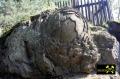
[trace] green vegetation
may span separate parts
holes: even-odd
[[[38,14],[42,11],[49,9],[54,9],[55,7],[53,0],[0,0],[0,29],[4,29],[3,30],[1,33],[3,32],[4,33],[12,28],[12,26],[19,22],[23,21],[28,20],[30,16]]]

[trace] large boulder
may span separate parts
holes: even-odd
[[[49,60],[53,65],[53,67],[51,71],[54,70],[54,73],[59,74],[65,74],[82,72],[89,73],[94,69],[95,65],[99,59],[99,54],[96,45],[94,44],[90,34],[89,29],[87,23],[85,19],[80,13],[73,9],[69,8],[64,8],[66,9],[61,9],[50,14],[47,20],[42,22],[41,27],[41,33],[43,45],[42,46],[45,58],[49,59]],[[39,65],[40,65],[43,64],[38,61]],[[39,55],[37,55],[38,57],[36,58],[39,58]],[[58,72],[58,68],[60,72],[62,73]],[[41,70],[41,67],[39,66],[40,68]]]
[[[107,29],[110,34],[113,35],[118,41],[120,45],[120,24],[120,23],[115,21],[109,21],[108,23],[107,21],[108,27],[108,29]],[[118,59],[118,63],[120,69],[120,46],[119,45],[119,50]],[[120,74],[120,70],[119,68],[119,72]]]
[[[102,30],[104,29],[103,28],[99,28],[98,30],[98,27],[96,31],[94,31],[92,31],[92,35],[95,43],[97,45],[98,51],[101,55],[101,57],[98,63],[99,64],[116,64],[117,70],[118,71],[120,71],[120,67],[118,66],[120,66],[119,62],[120,64],[120,56],[119,47],[119,43],[115,37],[113,36],[108,32],[107,33],[107,29]],[[97,28],[95,27],[94,27],[94,30]]]
[[[116,63],[118,59],[115,55],[114,57],[113,51],[115,50],[115,54],[119,54],[117,52],[118,44],[115,38],[109,35],[109,33],[105,32],[99,32],[96,34],[92,33],[92,30],[90,33],[90,29],[84,17],[77,11],[71,8],[62,8],[64,9],[60,9],[52,11],[46,11],[42,13],[35,16],[32,16],[30,21],[29,22],[21,23],[3,38],[6,40],[1,44],[5,47],[4,50],[6,50],[0,64],[0,68],[1,68],[0,72],[3,76],[0,75],[0,79],[27,79],[25,78],[34,79],[71,79],[71,78],[76,79],[73,77],[69,78],[71,77],[69,76],[80,73],[90,73],[95,69],[95,65],[98,63],[102,64],[107,63],[117,64]],[[109,58],[105,58],[108,56],[109,54]],[[107,33],[108,37],[104,35],[106,35]],[[81,76],[78,78],[82,78]],[[99,55],[102,54],[102,56]]]
[[[99,59],[100,53],[99,55],[98,50],[95,44],[94,44],[89,31],[87,23],[84,17],[77,11],[71,8],[63,8],[65,9],[61,9],[54,11],[48,12],[50,11],[43,12],[42,14],[31,17],[31,22],[27,24],[20,24],[19,27],[15,28],[10,34],[7,38],[4,45],[6,46],[6,50],[7,50],[2,64],[5,64],[6,69],[5,67],[6,72],[9,72],[13,74],[18,74],[23,77],[27,78],[31,77],[31,75],[41,74],[43,76],[65,75],[66,74],[83,72],[86,73],[90,73],[95,67],[95,65]]]

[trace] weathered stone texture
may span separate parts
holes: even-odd
[[[99,64],[116,64],[117,70],[118,72],[120,70],[119,65],[119,57],[120,59],[119,55],[120,57],[119,47],[119,43],[115,37],[110,34],[106,31],[108,29],[104,30],[106,29],[102,30],[102,28],[99,28],[99,30],[95,30],[98,32],[93,32],[92,30],[92,34],[95,44],[97,45],[98,51],[101,55],[100,59],[98,63]]]
[[[16,79],[21,77],[21,79],[27,78],[34,79],[55,79],[59,77],[59,79],[63,79],[72,74],[81,73],[91,73],[95,68],[96,63],[103,63],[101,64],[108,63],[114,63],[116,64],[117,55],[115,56],[113,55],[118,54],[116,50],[117,50],[118,46],[116,40],[106,32],[101,33],[97,34],[91,34],[87,23],[84,17],[77,11],[73,9],[69,8],[63,8],[65,9],[61,9],[53,11],[46,11],[38,15],[34,16],[31,17],[31,22],[26,24],[27,23],[21,24],[16,28],[7,36],[4,46],[6,47],[5,49],[6,51],[3,57],[2,63],[1,64],[3,68],[4,73],[8,72],[9,75],[10,73],[12,77],[16,74],[20,76],[20,77],[15,77],[12,79]],[[100,59],[100,54],[102,55]],[[109,55],[108,59],[106,57]],[[112,53],[115,52],[115,54]],[[105,35],[107,34],[108,36]]]

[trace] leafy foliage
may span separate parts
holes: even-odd
[[[13,25],[21,21],[28,20],[30,16],[40,13],[42,11],[49,9],[54,9],[55,7],[54,2],[53,4],[53,0],[0,0],[0,19],[1,19],[0,23],[0,27],[2,27],[3,31],[4,32],[8,31],[11,27],[12,28]]]

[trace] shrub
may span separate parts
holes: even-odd
[[[53,4],[52,0],[1,0],[0,3],[0,21],[1,19],[0,23],[0,27],[2,27],[3,31],[4,32],[5,32],[11,29],[13,25],[14,25],[19,22],[26,20],[28,20],[30,16],[35,15],[41,12],[42,11],[49,9],[54,9],[55,7],[54,2]]]

